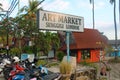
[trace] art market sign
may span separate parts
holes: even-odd
[[[55,30],[68,31],[72,31],[83,32],[84,30],[84,18],[83,17],[71,15],[65,14],[54,12],[47,11],[41,10],[39,10],[37,14],[37,18],[39,29],[51,30]]]

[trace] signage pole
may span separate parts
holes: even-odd
[[[66,31],[66,41],[67,45],[66,43],[67,47],[67,61],[70,62],[70,58],[69,49],[69,38],[70,32],[68,31]]]

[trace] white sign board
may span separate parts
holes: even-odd
[[[41,10],[39,10],[38,13],[37,18],[39,29],[51,30],[55,30],[68,31],[72,31],[83,32],[84,30],[84,18],[79,16],[76,16],[65,14],[54,12],[47,11]]]

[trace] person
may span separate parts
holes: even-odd
[[[107,76],[106,69],[106,67],[104,65],[101,69],[100,74],[102,76]]]

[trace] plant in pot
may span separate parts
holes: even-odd
[[[72,68],[70,63],[66,61],[64,61],[60,63],[60,72],[62,75],[62,76],[61,80],[69,80],[71,75]]]

